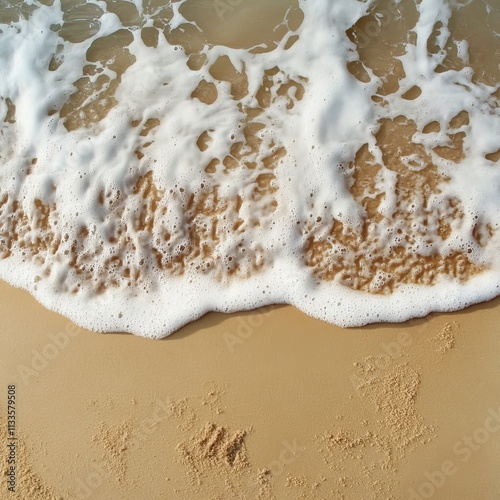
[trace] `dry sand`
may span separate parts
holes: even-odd
[[[6,442],[7,385],[16,385],[16,493],[8,495],[7,478],[2,477],[0,498],[41,499],[57,498],[136,499],[185,498],[216,499],[250,498],[375,499],[435,498],[500,499],[500,362],[500,299],[453,314],[438,314],[399,325],[378,325],[346,330],[319,322],[288,306],[237,315],[210,314],[160,342],[127,335],[99,334],[81,330],[61,316],[47,311],[26,293],[3,284],[0,288],[1,343],[0,398],[2,442]],[[9,450],[3,446],[2,467],[5,473]]]

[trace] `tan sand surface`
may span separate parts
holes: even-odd
[[[241,498],[384,499],[388,498],[500,499],[500,331],[500,299],[453,314],[438,314],[399,325],[379,325],[344,330],[310,318],[293,308],[284,306],[237,315],[210,314],[160,342],[121,334],[97,334],[80,329],[61,316],[47,311],[26,293],[2,283],[0,290],[0,401],[2,442],[6,442],[8,384],[16,385],[16,493],[8,495],[6,477],[2,476],[0,498],[39,499],[59,498],[134,499],[226,499]],[[8,448],[3,445],[2,470],[7,473]]]

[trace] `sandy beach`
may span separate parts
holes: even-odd
[[[383,319],[395,321],[431,310],[454,309],[498,294],[498,181],[499,17],[491,2],[422,2],[338,2],[282,0],[165,1],[104,2],[50,2],[0,2],[0,87],[0,263],[3,277],[34,291],[48,304],[90,328],[128,331],[157,338],[209,310],[237,310],[273,302],[292,302],[319,318],[343,325]],[[342,329],[281,304],[238,314],[209,313],[160,341],[124,333],[94,333],[43,307],[29,293],[0,280],[0,499],[25,500],[232,500],[236,499],[413,500],[499,500],[500,492],[500,298],[453,313],[436,313],[400,324],[383,323]]]
[[[210,314],[160,342],[127,335],[85,332],[62,317],[47,311],[25,292],[1,284],[1,363],[2,439],[5,443],[7,387],[13,383],[16,395],[16,493],[8,495],[6,478],[2,482],[2,498],[39,499],[64,498],[134,499],[187,498],[290,498],[337,499],[372,498],[497,499],[500,494],[500,438],[499,299],[455,314],[438,314],[399,325],[375,325],[357,329],[340,329],[312,319],[288,306],[236,315]],[[2,467],[5,471],[9,452],[4,447]]]

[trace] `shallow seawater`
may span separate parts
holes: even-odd
[[[101,331],[124,331],[161,338],[209,311],[237,311],[274,303],[290,303],[313,316],[345,327],[381,321],[401,321],[437,310],[454,310],[500,295],[500,7],[495,0],[453,1],[265,0],[97,1],[59,1],[3,2],[0,9],[0,277],[31,292],[41,302],[85,327]]]

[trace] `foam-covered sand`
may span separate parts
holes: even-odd
[[[68,18],[57,1],[0,27],[0,229],[0,277],[31,292],[44,305],[95,331],[129,331],[143,336],[162,337],[211,310],[229,312],[275,303],[290,303],[313,316],[345,327],[381,321],[401,321],[437,310],[453,310],[494,297],[500,293],[499,221],[500,199],[498,83],[480,77],[469,63],[467,41],[451,37],[447,22],[459,7],[444,1],[424,0],[416,7],[416,24],[410,28],[391,80],[363,62],[360,22],[369,11],[371,2],[315,0],[291,5],[272,44],[242,48],[206,43],[184,0],[149,12],[137,1],[137,17],[127,21],[95,2],[92,29],[79,39],[63,33]],[[400,12],[395,8],[377,20],[404,23]],[[456,50],[456,65],[444,71],[450,43]]]

